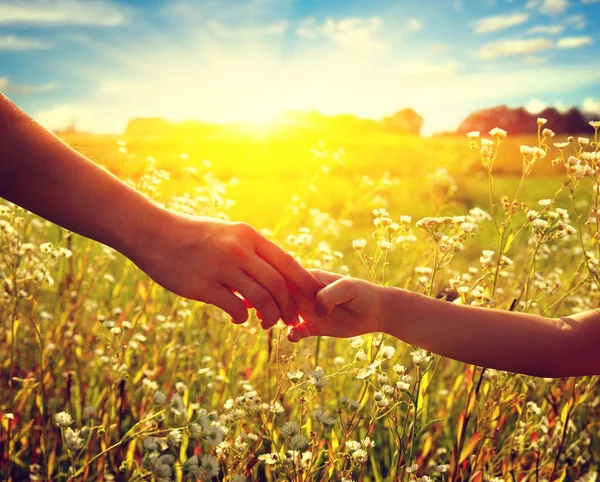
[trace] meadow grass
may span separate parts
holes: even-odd
[[[475,480],[594,480],[600,459],[598,377],[557,380],[540,379],[469,366],[431,354],[378,334],[349,340],[313,339],[291,346],[281,326],[264,333],[254,315],[243,326],[233,326],[222,312],[212,306],[181,299],[161,288],[120,255],[92,241],[73,235],[10,204],[1,205],[0,234],[3,292],[1,300],[0,478],[8,480],[318,480]],[[327,269],[440,297],[453,293],[464,303],[561,316],[598,306],[599,260],[597,210],[598,144],[573,141],[563,154],[542,137],[525,141],[535,149],[519,153],[523,140],[496,136],[495,144],[451,138],[335,138],[267,136],[248,146],[248,132],[226,138],[156,141],[105,136],[78,136],[67,140],[158,201],[178,211],[248,221],[295,255],[305,266]],[[381,231],[381,219],[389,216],[398,226],[392,234]],[[391,240],[393,247],[382,254],[381,239]],[[535,160],[532,175],[523,176],[523,169]]]

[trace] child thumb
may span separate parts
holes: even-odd
[[[330,314],[335,307],[348,302],[355,298],[358,293],[356,287],[350,278],[341,278],[322,289],[317,295],[315,306],[315,314],[322,318]]]

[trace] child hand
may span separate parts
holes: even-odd
[[[288,330],[288,341],[297,342],[301,339],[313,336],[328,336],[346,338],[373,332],[378,330],[380,324],[381,306],[381,300],[384,288],[362,280],[319,270],[309,270],[326,286],[317,293],[316,300],[308,297],[299,291],[294,292],[294,297],[301,317],[304,321]]]

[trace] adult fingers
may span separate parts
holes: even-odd
[[[324,317],[331,313],[331,312],[336,306],[341,305],[350,301],[358,295],[358,291],[355,284],[348,278],[341,278],[322,289],[317,295],[315,306],[315,314],[320,317]]]
[[[262,316],[261,325],[264,329],[268,329],[275,325],[281,317],[281,313],[277,304],[269,292],[259,283],[255,280],[251,278],[245,273],[240,271],[235,277],[227,282],[230,287],[242,295],[245,299],[249,301]]]
[[[245,302],[234,294],[231,290],[220,284],[213,288],[213,292],[210,298],[210,303],[213,304],[228,313],[234,323],[241,324],[245,322],[248,318],[248,311]]]
[[[250,276],[269,292],[277,304],[280,312],[285,323],[294,325],[298,323],[297,307],[293,300],[284,278],[279,272],[261,258],[259,256],[255,256],[245,269],[248,275]]]
[[[309,269],[308,271],[314,276],[325,286],[326,286],[336,281],[344,278],[345,276],[336,273],[325,271],[318,269]]]
[[[323,283],[318,280],[317,278],[304,268],[288,253],[283,250],[272,242],[262,236],[257,243],[256,248],[257,254],[280,273],[289,283],[309,295],[314,297],[319,290],[323,287]]]

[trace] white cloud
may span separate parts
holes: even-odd
[[[533,34],[537,34],[558,35],[564,31],[564,26],[557,24],[555,25],[541,25],[530,28],[526,33]]]
[[[551,50],[556,48],[561,49],[570,49],[583,47],[593,44],[593,39],[588,36],[581,36],[579,37],[565,37],[561,38],[555,42],[550,39],[542,37],[527,39],[509,39],[501,40],[484,44],[477,53],[478,57],[485,60],[491,60],[499,58],[514,56],[527,56],[531,59],[538,59],[530,54]]]
[[[547,106],[545,103],[537,99],[532,99],[529,103],[525,105],[525,109],[529,112],[533,114],[536,114],[540,112],[546,108]]]
[[[571,15],[566,17],[564,20],[565,23],[570,26],[577,29],[582,29],[586,27],[587,21],[586,23],[586,18],[584,14],[574,14],[576,15]]]
[[[423,25],[421,21],[417,18],[414,18],[414,17],[409,20],[408,25],[409,30],[413,31],[417,31],[423,29]]]
[[[226,38],[255,38],[273,35],[278,35],[284,33],[286,30],[288,25],[285,21],[281,21],[266,25],[262,27],[248,28],[232,28],[220,22],[212,21],[207,24],[210,31],[216,36]]]
[[[96,25],[111,26],[123,24],[126,19],[126,14],[124,9],[115,3],[105,0],[91,0],[87,1],[71,0],[0,0],[0,24],[62,25]]]
[[[540,8],[540,12],[551,15],[557,15],[564,12],[569,6],[569,2],[566,0],[543,0],[542,4]]]
[[[8,77],[0,77],[0,90],[3,90],[6,94],[25,95],[47,92],[54,90],[58,87],[58,83],[52,82],[36,86],[25,85],[19,84],[15,84],[10,81]]]
[[[564,37],[558,40],[557,47],[561,49],[567,49],[578,48],[589,45],[593,44],[593,39],[588,36],[581,36],[579,37]]]
[[[596,99],[592,98],[586,98],[583,103],[582,108],[583,111],[587,113],[600,114],[600,98]]]
[[[532,38],[530,39],[511,39],[492,42],[484,44],[478,52],[478,57],[484,59],[488,60],[510,56],[516,56],[529,54],[552,49],[555,45],[550,39],[544,38]]]
[[[516,13],[509,15],[499,15],[480,19],[475,22],[475,33],[486,33],[504,29],[521,24],[527,21],[529,17],[529,14]]]
[[[328,18],[323,25],[319,25],[312,19],[305,19],[295,33],[304,38],[311,39],[316,38],[321,35],[331,40],[337,44],[353,51],[365,54],[382,54],[388,52],[388,46],[382,41],[376,38],[376,34],[380,29],[383,23],[381,17],[373,17],[369,18],[347,18],[336,20],[332,18]]]
[[[7,35],[3,36],[0,36],[0,51],[3,50],[48,50],[54,46],[50,43],[35,39],[22,37],[17,37],[13,35]]]

